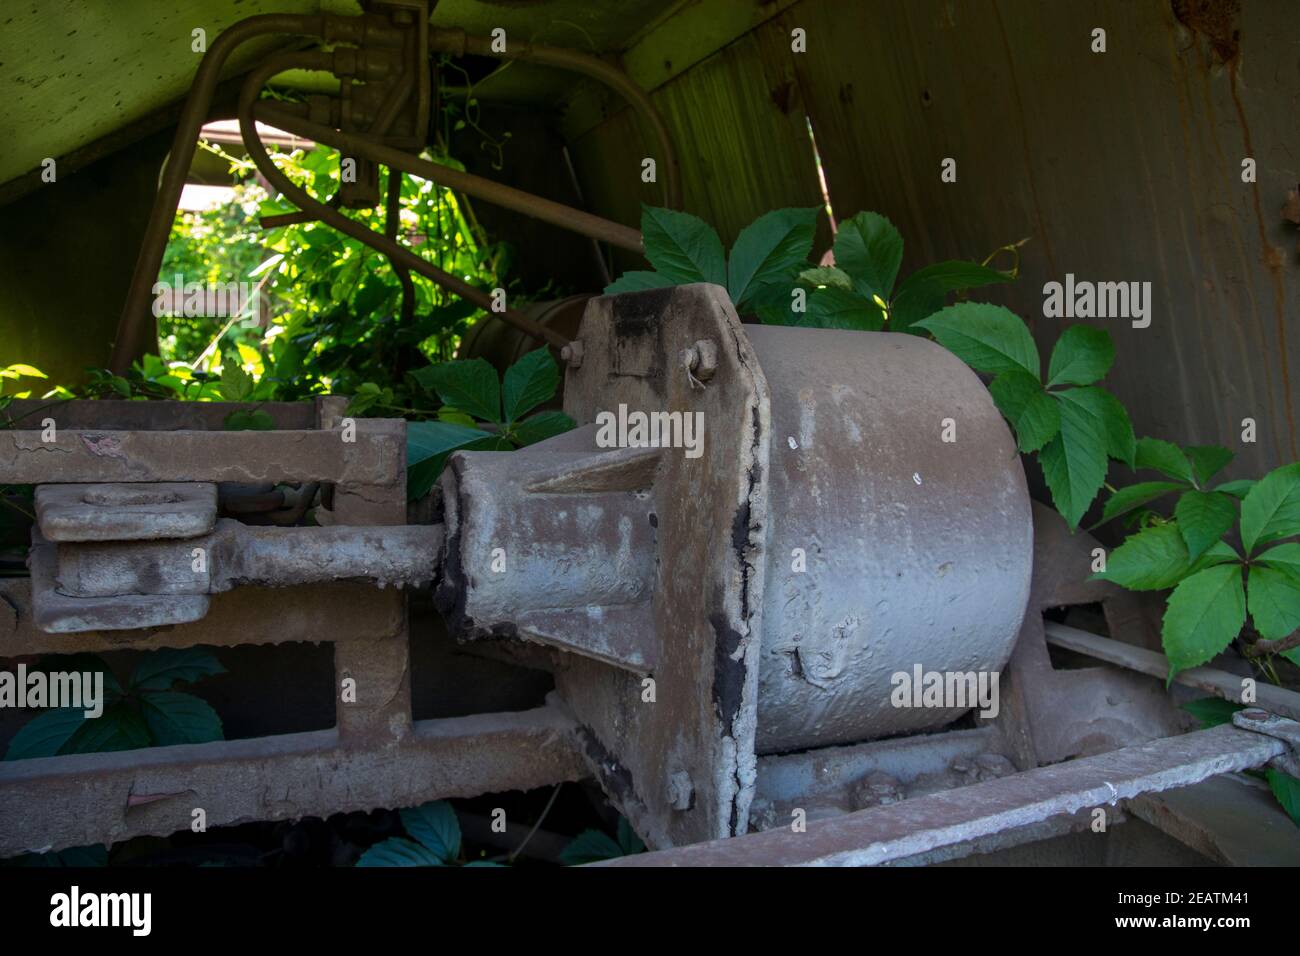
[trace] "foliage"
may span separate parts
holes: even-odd
[[[1039,355],[1033,338],[1024,322],[1007,308],[988,304],[958,303],[914,324],[915,328],[933,333],[936,339],[975,370],[994,376],[988,387],[996,405],[1013,428],[1021,451],[1038,457],[1055,506],[1073,530],[1104,484],[1111,458],[1133,465],[1136,443],[1128,414],[1116,397],[1096,384],[1107,372],[1114,358],[1114,348],[1107,332],[1085,326],[1068,327],[1057,340],[1050,357],[1046,383],[1042,379]]]
[[[1264,779],[1280,805],[1296,825],[1300,827],[1300,781],[1281,771],[1269,768],[1260,773],[1248,771]],[[1212,697],[1190,701],[1181,706],[1197,719],[1203,729],[1231,722],[1233,713],[1243,709],[1245,705],[1220,698]]]
[[[208,703],[199,697],[172,689],[178,683],[189,683],[226,671],[211,653],[200,648],[154,650],[141,658],[124,688],[99,656],[88,654],[69,655],[43,661],[36,669],[41,671],[103,673],[104,709],[98,718],[85,718],[83,708],[61,708],[44,712],[26,723],[11,740],[4,760],[13,760],[69,754],[104,752],[180,744],[201,743],[224,739],[220,718]]]
[[[281,401],[319,393],[352,394],[367,380],[392,389],[399,402],[406,400],[405,371],[452,355],[458,338],[478,313],[477,307],[454,298],[424,277],[412,274],[415,296],[412,316],[402,316],[402,282],[384,255],[318,221],[284,225],[262,232],[256,219],[295,211],[280,197],[269,197],[251,179],[235,186],[235,200],[216,209],[178,215],[161,272],[163,282],[253,282],[271,306],[272,317],[196,318],[160,317],[163,360],[216,374],[221,369],[223,352],[238,352],[240,363],[261,380],[269,370]],[[442,268],[485,290],[501,285],[506,248],[488,243],[454,193],[431,183],[404,176],[401,189],[399,238]],[[321,146],[272,157],[291,179],[324,202],[339,192],[339,169],[334,150]],[[383,210],[363,209],[353,217],[369,228],[383,230]],[[252,174],[251,162],[222,155],[238,175]],[[461,168],[452,157],[437,154],[434,161]],[[380,175],[381,196],[386,193],[387,171]]]
[[[1300,536],[1300,463],[1280,467],[1255,483],[1232,483],[1230,490],[1201,488],[1233,457],[1226,449],[1179,449],[1172,444],[1143,439],[1151,445],[1138,466],[1157,470],[1178,481],[1164,483],[1183,490],[1170,520],[1154,515],[1109,556],[1105,571],[1094,575],[1132,590],[1172,590],[1163,620],[1162,635],[1172,677],[1178,671],[1203,664],[1221,652],[1242,632],[1248,613],[1255,631],[1264,640],[1280,640],[1300,628],[1300,542],[1292,540]],[[1152,491],[1135,494],[1132,486],[1113,495],[1107,509],[1115,513]],[[1291,661],[1300,665],[1300,647],[1281,652]],[[1242,546],[1240,553],[1227,539],[1235,528]]]
[[[903,254],[903,239],[889,220],[874,212],[861,212],[840,224],[833,246],[835,266],[809,267],[819,209],[781,209],[766,213],[740,232],[728,258],[714,229],[694,215],[643,205],[641,225],[646,257],[655,270],[627,273],[604,290],[608,294],[705,281],[725,287],[739,313],[756,313],[764,323],[838,329],[915,331],[913,325],[943,308],[947,294],[1012,279],[1016,273],[997,271],[983,264],[953,260],[922,268],[895,286]]]
[[[461,852],[461,831],[455,812],[447,801],[433,801],[414,808],[405,808],[399,811],[404,828],[411,839],[400,837],[391,837],[367,849],[356,862],[357,867],[412,867],[457,865]],[[463,864],[476,867],[501,865],[494,862],[480,860]]]
[[[450,455],[455,450],[508,450],[529,445],[572,429],[576,423],[561,411],[547,410],[528,414],[554,396],[560,382],[559,369],[545,346],[521,357],[500,380],[494,368],[483,359],[461,360],[426,366],[409,374],[422,395],[441,402],[434,420],[410,422],[407,427],[408,447],[407,497],[414,501],[428,493]],[[366,382],[349,405],[349,414],[360,414],[372,407],[392,407],[392,393]]]
[[[625,818],[619,817],[615,839],[595,829],[587,829],[581,833],[561,851],[560,862],[568,866],[576,866],[608,859],[637,854],[645,851],[645,844],[633,830]]]

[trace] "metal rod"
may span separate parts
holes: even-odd
[[[429,161],[357,135],[339,131],[327,126],[285,114],[276,107],[266,103],[257,103],[254,116],[262,122],[333,147],[346,154],[364,157],[471,196],[637,253],[643,252],[642,236],[638,230],[482,177]]]
[[[258,94],[267,80],[276,73],[295,68],[332,70],[333,55],[316,52],[281,56],[264,63],[249,74],[241,91],[238,111],[240,126],[249,155],[263,176],[292,203],[338,230],[387,255],[395,262],[400,262],[515,327],[558,348],[568,344],[569,339],[554,330],[544,327],[517,310],[509,308],[497,312],[491,297],[462,279],[440,269],[406,248],[318,201],[283,174],[271,159],[257,133],[254,111]]]
[[[467,53],[500,59],[529,61],[580,73],[605,84],[623,96],[649,127],[658,142],[666,206],[680,209],[681,200],[680,173],[676,152],[664,120],[646,92],[621,70],[597,57],[562,48],[509,41],[504,51],[495,50],[493,38],[467,35],[461,29],[432,29],[429,36],[429,47],[433,51],[463,56]]]
[[[1169,676],[1169,663],[1165,656],[1156,652],[1057,623],[1044,621],[1044,633],[1049,644],[1161,679]],[[1180,671],[1171,678],[1173,682],[1204,691],[1230,701],[1241,703],[1243,677],[1220,669],[1203,666]],[[1300,720],[1300,693],[1257,681],[1254,705],[1277,714]]]
[[[118,374],[126,373],[134,357],[148,350],[150,301],[183,187],[222,68],[235,48],[255,37],[278,34],[323,36],[326,20],[323,16],[269,14],[247,18],[233,25],[219,35],[201,61],[179,120],[169,156],[160,181],[117,329],[109,367]]]

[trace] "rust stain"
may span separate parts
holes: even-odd
[[[1298,458],[1293,407],[1293,393],[1290,381],[1285,324],[1285,287],[1282,269],[1285,259],[1283,251],[1269,241],[1257,177],[1250,185],[1259,235],[1261,261],[1269,271],[1273,287],[1276,334],[1291,455],[1293,459]],[[1243,136],[1245,156],[1255,156],[1245,110],[1238,91],[1238,61],[1234,59],[1228,63],[1231,96],[1236,109]]]
[[[1240,26],[1241,0],[1171,0],[1170,6],[1175,18],[1197,38],[1205,37],[1214,63],[1227,67],[1231,97],[1242,133],[1246,157],[1255,157],[1249,124],[1239,90],[1239,67],[1241,56],[1241,33]],[[1285,259],[1283,251],[1269,241],[1258,181],[1250,183],[1260,243],[1260,260],[1269,271],[1273,289],[1276,336],[1291,456],[1297,458],[1296,434],[1285,329],[1285,288],[1282,270]]]

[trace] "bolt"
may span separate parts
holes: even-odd
[[[687,771],[676,771],[670,775],[668,786],[668,799],[671,807],[675,810],[683,811],[691,808],[694,798],[694,787]]]
[[[697,341],[691,346],[680,353],[681,362],[688,374],[692,387],[696,387],[697,383],[701,386],[712,378],[717,369],[718,361],[718,350],[715,342],[706,339]]]
[[[1269,716],[1268,712],[1257,708],[1253,708],[1242,711],[1243,718],[1254,721],[1259,721],[1266,720]]]
[[[572,368],[577,368],[581,367],[583,356],[583,347],[580,340],[574,340],[561,348],[560,353],[561,360],[567,365]]]

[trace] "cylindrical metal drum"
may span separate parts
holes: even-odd
[[[948,687],[967,687],[970,674],[990,682],[1009,658],[1027,602],[1032,562],[1031,505],[1014,440],[982,383],[960,359],[926,339],[905,334],[745,326],[769,387],[771,416],[769,522],[764,593],[756,750],[768,753],[889,736],[944,725],[971,707],[922,706],[916,678],[938,673]]]

